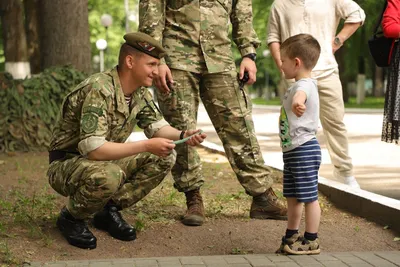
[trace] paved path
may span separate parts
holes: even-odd
[[[379,267],[400,266],[400,251],[391,251],[389,252],[363,252],[323,253],[319,255],[311,256],[289,256],[270,254],[244,255],[231,255],[211,256],[197,257],[199,256],[187,257],[144,258],[114,259],[79,261],[60,261],[52,263],[34,263],[25,266],[32,266],[37,267],[41,266],[62,267],[70,266],[89,267],[106,267],[110,266],[131,267],[268,267],[278,266],[281,267],[315,267],[319,266],[334,267],[345,267],[349,266],[360,267]]]
[[[356,177],[360,184],[362,189],[396,199],[400,199],[400,146],[383,142],[380,140],[382,125],[382,111],[360,110],[351,110],[346,113],[344,120],[348,130],[350,155],[353,159],[354,171]],[[271,107],[253,107],[253,117],[256,131],[259,142],[266,164],[281,169],[283,168],[282,155],[281,149],[279,145],[278,129],[279,107],[269,106]],[[322,163],[320,171],[320,175],[326,178],[334,180],[333,174],[333,169],[323,134],[321,126],[317,136],[322,148]],[[203,106],[200,106],[198,118],[198,127],[204,130],[208,135],[207,141],[218,145],[222,145],[215,131]]]

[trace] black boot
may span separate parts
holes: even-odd
[[[66,239],[68,243],[74,246],[85,249],[92,249],[96,248],[97,240],[96,238],[88,228],[87,224],[84,220],[76,219],[72,216],[65,206],[61,211],[56,223],[58,228]]]
[[[125,221],[122,216],[118,210],[120,210],[116,206],[110,205],[106,205],[103,210],[95,214],[93,220],[93,225],[97,228],[106,231],[113,237],[120,240],[127,241],[131,241],[136,239],[136,230]]]

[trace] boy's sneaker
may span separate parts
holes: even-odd
[[[282,241],[280,246],[276,252],[274,253],[281,254],[286,254],[286,252],[284,250],[285,245],[292,245],[301,237],[299,233],[297,233],[292,236],[293,237],[287,238],[284,236],[282,237]]]
[[[319,244],[319,240],[318,238],[313,241],[308,240],[303,237],[301,237],[297,239],[297,241],[292,244],[286,244],[283,249],[284,252],[288,254],[297,255],[312,255],[319,254],[320,252]]]

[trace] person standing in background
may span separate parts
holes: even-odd
[[[326,139],[326,143],[334,168],[334,176],[353,188],[361,188],[353,175],[352,159],[349,155],[347,132],[343,119],[345,113],[338,67],[334,54],[343,44],[363,23],[365,19],[365,13],[357,3],[351,0],[275,0],[272,5],[269,18],[267,42],[277,67],[281,69],[280,45],[289,37],[302,33],[309,33],[317,39],[321,47],[321,54],[317,64],[312,71],[312,77],[317,79],[320,103],[320,119]],[[345,20],[343,28],[337,33],[337,28],[341,19]]]
[[[400,0],[388,0],[387,7],[384,13],[382,24],[384,35],[389,38],[393,38],[393,42],[390,61],[385,99],[384,113],[382,135],[382,141],[390,143],[394,142],[397,144],[399,143],[400,121],[400,83],[399,79],[400,75],[400,47],[398,44],[398,40],[400,37]]]

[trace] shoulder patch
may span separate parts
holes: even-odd
[[[85,113],[87,114],[83,114],[82,119],[81,125],[82,129],[85,133],[90,133],[94,132],[97,128],[98,122],[98,117],[93,113]]]

